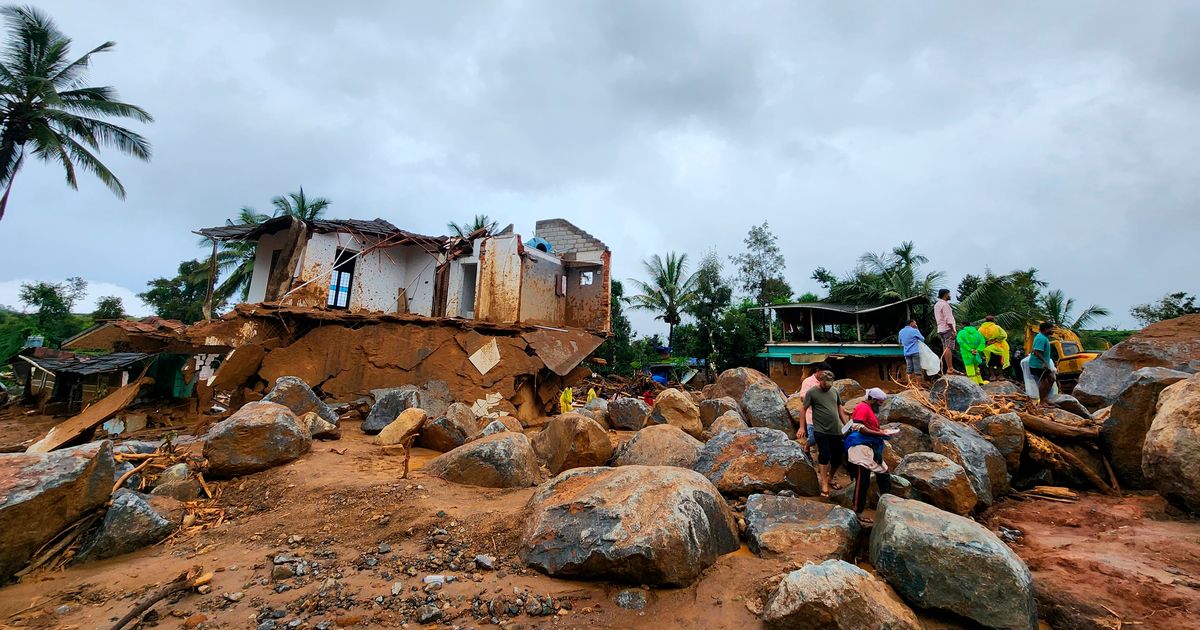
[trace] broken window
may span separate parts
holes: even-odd
[[[332,308],[345,309],[349,307],[351,290],[352,286],[356,252],[339,248],[336,254],[334,269],[331,276],[327,305]]]
[[[580,286],[590,286],[593,282],[594,276],[594,272],[590,271],[586,271],[580,273]]]
[[[270,263],[267,277],[269,283],[269,279],[274,275],[279,263],[280,258],[282,253],[282,249],[276,249],[271,251]]]

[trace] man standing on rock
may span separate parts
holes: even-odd
[[[950,301],[950,291],[946,289],[941,289],[938,294],[938,299],[934,307],[934,311],[938,334],[943,344],[942,361],[947,375],[952,375],[956,373],[953,368],[953,351],[955,347],[955,338],[957,331],[957,327]]]
[[[909,386],[913,386],[913,378],[922,374],[920,362],[920,344],[926,340],[919,330],[917,320],[910,319],[907,324],[898,334],[899,341],[902,347],[906,365],[906,378]]]
[[[823,362],[819,362],[813,365],[814,370],[813,373],[803,380],[798,393],[802,400],[808,391],[819,385],[818,375],[822,372],[831,370],[831,366],[827,363]],[[804,414],[805,420],[803,428],[805,432],[805,448],[809,455],[810,459],[814,459],[813,450],[816,446],[813,424],[812,410],[807,408]]]
[[[848,421],[837,390],[832,388],[834,376],[830,370],[817,373],[818,386],[811,389],[804,395],[802,411],[807,415],[811,409],[815,436],[818,452],[818,470],[821,488],[821,496],[828,497],[832,485],[832,476],[843,463],[845,453],[842,435],[842,425]]]
[[[1028,366],[1033,376],[1038,380],[1039,400],[1042,405],[1048,405],[1049,396],[1052,388],[1056,381],[1056,369],[1053,365],[1051,354],[1051,346],[1050,335],[1054,327],[1051,322],[1042,322],[1039,326],[1039,331],[1034,340]]]

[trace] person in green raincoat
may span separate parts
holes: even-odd
[[[983,351],[986,345],[986,337],[975,327],[968,324],[959,329],[956,338],[967,376],[978,384],[986,384],[980,373],[980,369],[984,360]]]

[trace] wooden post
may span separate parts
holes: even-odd
[[[768,332],[768,343],[770,344],[774,343],[773,336],[773,332],[772,317],[773,309],[768,308],[764,311],[766,316]]]
[[[862,342],[861,328],[859,319],[859,315],[856,311],[855,315],[856,325],[856,338],[858,342]]]
[[[205,300],[202,309],[203,316],[206,321],[212,319],[212,315],[214,295],[214,288],[217,271],[217,240],[214,238],[210,238],[213,244],[210,262],[208,283],[207,287]]]

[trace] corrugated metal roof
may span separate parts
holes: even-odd
[[[116,371],[155,356],[147,353],[113,353],[105,355],[95,356],[78,355],[57,358],[41,357],[32,358],[23,356],[21,358],[41,368],[57,374],[67,373],[82,375],[90,375]]]
[[[761,307],[756,307],[749,310],[764,310],[771,309],[775,310],[810,309],[830,311],[848,314],[860,314],[872,312],[909,303],[926,302],[926,298],[919,296],[916,296],[882,305],[872,306],[849,305],[823,302],[814,302],[783,304]]]
[[[447,239],[443,236],[427,236],[400,229],[384,219],[376,218],[371,220],[345,219],[317,219],[306,222],[312,231],[321,233],[334,232],[358,233],[377,237],[397,237],[401,242],[406,241],[442,246]],[[292,217],[282,216],[270,219],[260,224],[242,224],[219,226],[198,230],[194,233],[216,240],[255,240],[261,236],[284,229],[289,225]]]

